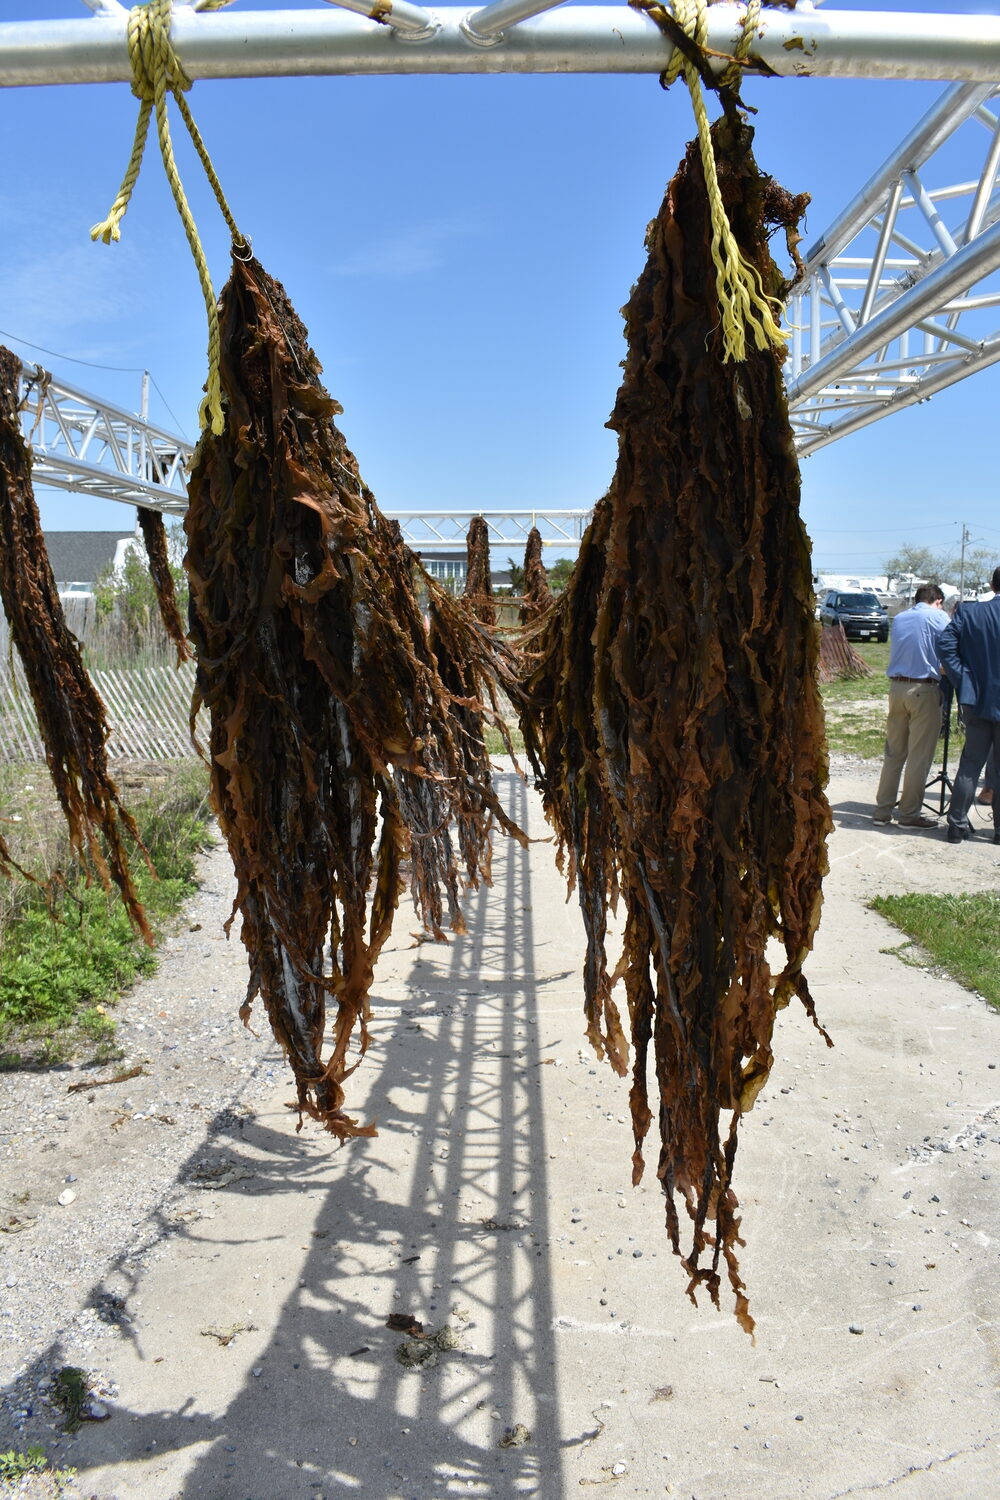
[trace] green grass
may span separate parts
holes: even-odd
[[[928,955],[931,961],[964,986],[981,994],[995,1007],[1000,1008],[1000,892],[939,895],[909,894],[877,897],[869,905],[892,922]]]
[[[0,976],[0,1066],[56,1062],[78,1051],[104,1061],[116,1055],[114,1018],[108,1011],[128,984],[156,969],[156,955],[134,934],[117,893],[107,894],[95,879],[88,885],[82,870],[67,865],[65,837],[56,812],[31,802],[31,793],[45,774],[33,769],[33,780],[19,805],[32,808],[30,821],[14,852],[34,872],[49,876],[62,866],[65,870],[64,884],[55,885],[55,921],[39,888],[17,879],[6,884],[0,927],[3,961]],[[197,763],[176,762],[153,790],[132,799],[130,806],[159,878],[152,877],[140,855],[130,852],[135,885],[153,931],[159,934],[195,888],[195,854],[207,841],[207,777]]]
[[[484,725],[484,737],[487,753],[491,756],[501,756],[509,753],[499,730],[491,725]],[[518,727],[510,725],[511,742],[516,753],[521,754],[524,750],[524,744],[523,737]]]
[[[889,645],[881,643],[852,643],[855,649],[874,671],[874,676],[838,681],[822,686],[821,694],[826,716],[827,739],[830,752],[875,759],[883,754],[887,698],[885,671],[888,659]]]
[[[890,647],[888,643],[850,642],[854,650],[873,670],[874,676],[838,681],[824,685],[820,690],[825,703],[842,704],[885,694],[887,681],[885,674],[888,663]]]

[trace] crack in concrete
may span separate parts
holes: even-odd
[[[933,1458],[928,1463],[921,1465],[912,1465],[900,1474],[885,1481],[854,1487],[840,1491],[828,1497],[828,1500],[846,1500],[846,1497],[869,1495],[890,1489],[918,1474],[930,1472],[955,1460],[983,1451],[995,1441],[995,1435],[991,1435],[981,1442],[960,1450]]]

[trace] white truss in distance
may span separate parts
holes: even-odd
[[[786,383],[797,450],[802,456],[905,407],[921,401],[1000,360],[1000,119],[996,108],[1000,95],[997,84],[960,84],[949,88],[806,256],[807,280],[790,302],[787,314],[793,333]]]
[[[32,483],[179,514],[187,508],[186,466],[193,450],[183,439],[129,412],[57,380],[40,367],[23,366],[19,384],[19,404],[22,434],[32,450]]]
[[[127,412],[56,380],[39,367],[25,366],[22,371],[19,394],[22,434],[32,451],[32,482],[181,516],[187,508],[187,468],[194,449],[186,441]],[[416,549],[451,551],[463,546],[472,517],[480,514],[487,520],[491,544],[523,547],[533,525],[540,530],[543,546],[577,548],[592,512],[588,510],[479,510],[439,512],[386,511],[388,516],[399,521],[405,542]]]
[[[539,531],[544,547],[577,548],[592,514],[590,508],[559,510],[479,510],[438,512],[419,512],[387,511],[389,517],[399,522],[405,542],[416,550],[432,551],[439,549],[451,552],[464,547],[469,526],[473,517],[480,516],[487,521],[490,545],[524,546],[533,527]]]

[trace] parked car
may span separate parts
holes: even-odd
[[[887,609],[873,592],[843,592],[836,590],[829,590],[822,599],[819,612],[820,621],[825,624],[841,623],[847,637],[853,639],[887,641],[889,633],[889,618]]]

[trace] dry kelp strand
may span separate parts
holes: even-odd
[[[609,998],[604,914],[620,891],[625,909],[624,950],[613,977],[623,979],[631,1030],[634,1180],[642,1175],[645,1140],[655,1118],[661,1138],[657,1164],[671,1241],[688,1272],[691,1295],[702,1285],[717,1302],[724,1264],[742,1326],[753,1328],[737,1258],[740,1222],[732,1181],[738,1123],[768,1077],[775,1012],[794,995],[815,1015],[802,967],[816,931],[830,820],[808,543],[798,515],[798,476],[777,355],[754,348],[741,363],[724,363],[710,247],[711,225],[700,156],[691,146],[647,235],[648,262],[625,310],[629,357],[611,423],[619,435],[619,459],[609,494],[599,505],[568,588],[540,629],[523,728],[568,875],[577,882],[587,935],[585,994],[590,1040],[621,1069],[627,1048]],[[750,151],[751,132],[734,117],[713,127],[720,185],[734,234],[770,297],[785,290],[767,251],[767,223],[789,224],[791,198],[758,172]],[[784,945],[785,963],[774,974],[764,952],[770,937]],[[684,1245],[681,1206],[691,1223]]]
[[[221,436],[204,435],[196,455],[187,521],[192,636],[198,663],[195,708],[202,701],[210,713],[213,795],[238,875],[236,904],[251,965],[244,1018],[258,993],[297,1078],[297,1106],[341,1139],[373,1132],[345,1113],[344,1084],[366,1049],[368,995],[376,959],[389,932],[408,861],[414,901],[428,930],[440,936],[446,924],[461,931],[460,890],[488,870],[488,817],[503,823],[491,785],[479,782],[480,755],[459,711],[479,712],[478,694],[503,661],[468,611],[432,592],[430,611],[439,651],[448,651],[454,684],[446,685],[428,637],[416,590],[414,561],[394,524],[382,517],[333,418],[341,410],[325,391],[305,330],[282,289],[256,261],[236,261],[220,302],[225,428]],[[328,1005],[332,1007],[331,1051],[324,1053]]]
[[[552,605],[553,597],[546,570],[542,561],[542,540],[540,532],[535,526],[529,531],[524,558],[524,577],[523,594],[520,615],[522,625],[532,625],[541,619]]]
[[[492,629],[496,624],[496,612],[492,583],[488,526],[483,516],[474,516],[470,524],[466,540],[467,562],[464,596],[475,618],[483,625]]]
[[[126,838],[144,855],[136,824],[122,803],[108,769],[106,743],[109,731],[103,705],[84,666],[78,643],[67,626],[45,547],[41,523],[32,488],[30,453],[20,433],[17,400],[21,363],[10,350],[0,347],[0,594],[29,687],[52,781],[67,824],[71,850],[88,870],[95,869],[106,888],[113,881],[120,891],[134,929],[151,945],[152,938],[130,874]]]
[[[161,619],[168,636],[175,646],[178,665],[190,659],[191,655],[178,609],[173,577],[169,562],[167,536],[162,514],[141,506],[137,512],[139,525],[143,536],[151,578],[153,582]]]

